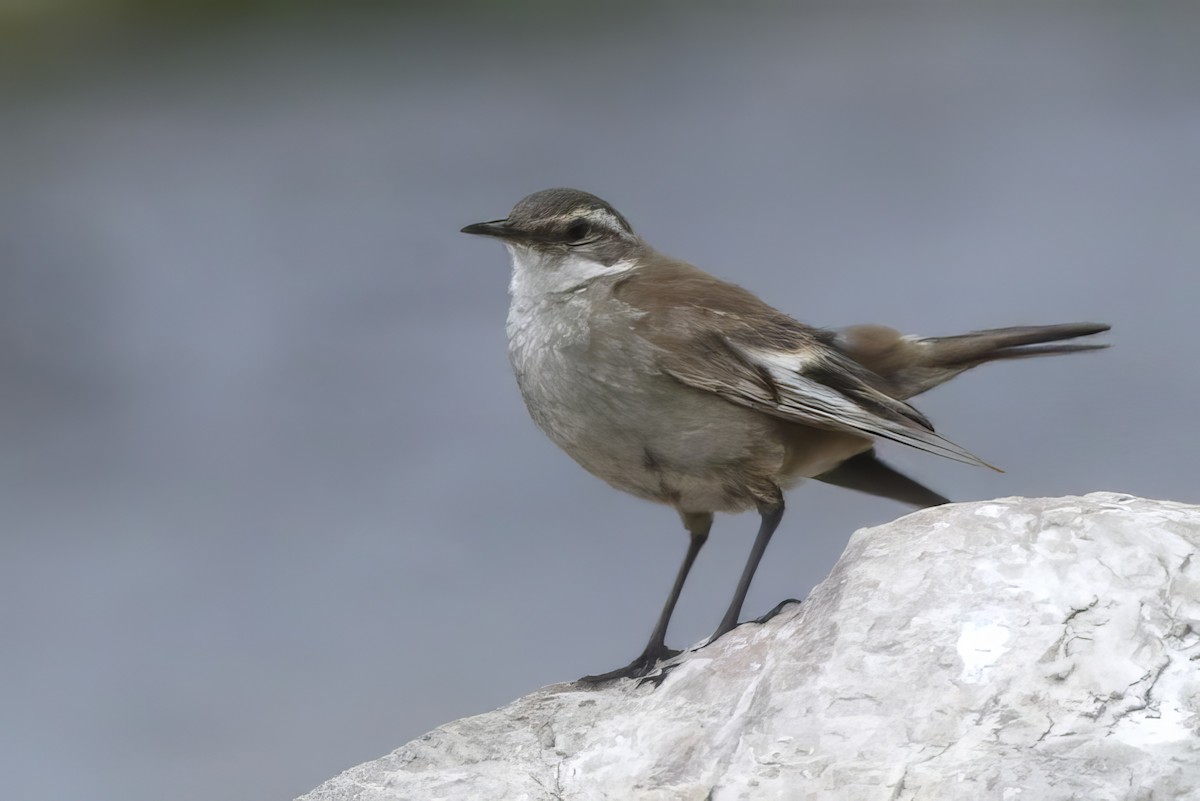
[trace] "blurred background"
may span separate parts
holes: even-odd
[[[1196,412],[1200,383],[1193,333],[1200,294],[1200,7],[1194,3],[867,4],[186,2],[6,0],[0,4],[0,707],[0,771],[8,798],[135,801],[291,798],[450,719],[491,709],[540,686],[623,665],[641,649],[687,543],[674,512],[618,494],[579,469],[529,422],[505,359],[507,256],[497,244],[459,235],[462,224],[502,217],[523,194],[553,185],[581,187],[612,201],[655,246],[744,285],[805,322],[829,326],[873,321],[928,335],[987,327],[1086,320],[1112,322],[1114,349],[1098,354],[989,366],[917,401],[943,433],[1008,471],[1003,476],[885,447],[888,459],[956,500],[1116,491],[1198,503]],[[821,581],[855,529],[903,515],[905,507],[820,485],[798,488],[747,603],[751,617]],[[682,600],[669,641],[680,647],[703,638],[722,615],[758,523],[750,516],[720,517]]]

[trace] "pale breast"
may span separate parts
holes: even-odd
[[[786,454],[774,419],[680,383],[656,367],[654,348],[638,336],[633,325],[639,313],[611,298],[602,283],[537,305],[514,301],[508,320],[509,353],[521,392],[533,419],[550,438],[590,472],[622,490],[688,511],[741,511],[770,495],[784,469]]]

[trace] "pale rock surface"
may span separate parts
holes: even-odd
[[[688,653],[659,687],[624,681],[597,689],[569,683],[547,687],[494,712],[450,723],[382,758],[351,769],[306,795],[302,801],[428,801],[435,799],[714,801],[785,799],[832,801],[959,800],[1200,801],[1200,507],[1105,493],[1058,499],[1006,499],[925,510],[855,534],[831,575],[801,604],[789,606],[766,625],[745,624],[710,647]]]

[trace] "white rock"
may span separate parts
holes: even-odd
[[[832,574],[800,605],[789,606],[767,625],[746,624],[709,647],[689,653],[658,688],[625,681],[597,689],[569,684],[550,686],[493,712],[447,724],[385,757],[349,770],[306,795],[302,801],[481,799],[646,800],[818,799],[822,801],[957,800],[1200,801],[1200,507],[1104,493],[1061,499],[1006,499],[926,510],[854,535]]]

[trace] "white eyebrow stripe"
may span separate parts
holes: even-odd
[[[582,212],[576,211],[555,215],[547,218],[548,221],[558,223],[567,223],[585,220],[600,224],[613,231],[626,231],[625,227],[617,217],[607,210],[599,208],[593,208]]]

